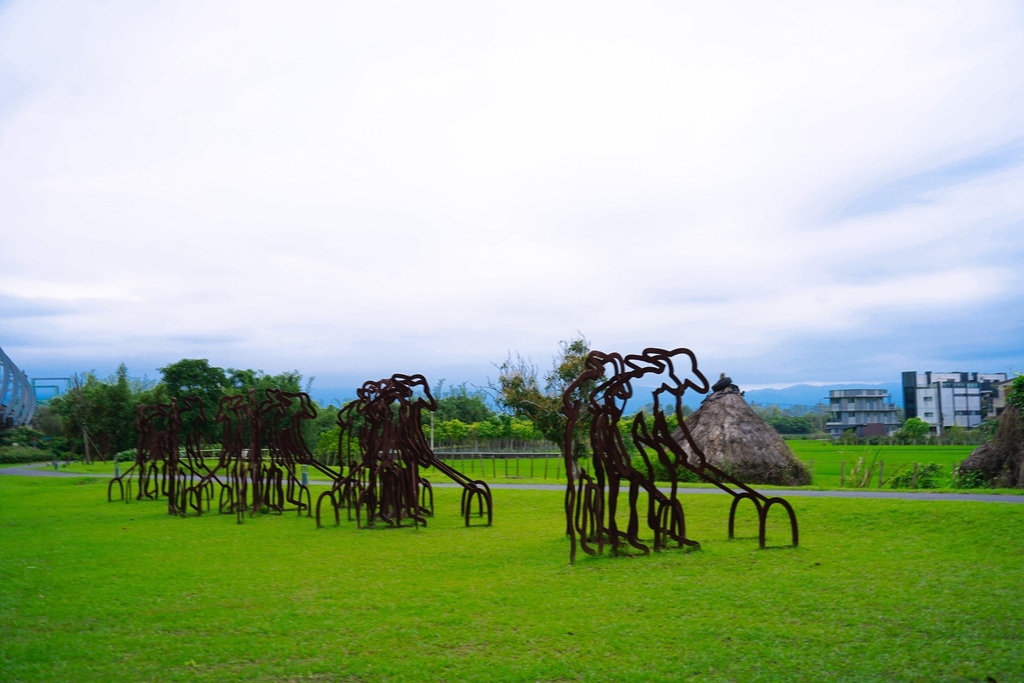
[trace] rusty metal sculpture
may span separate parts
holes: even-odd
[[[244,394],[221,397],[215,418],[222,431],[220,452],[212,466],[204,459],[199,435],[207,417],[201,400],[192,396],[162,404],[139,406],[136,424],[138,437],[135,464],[108,484],[108,501],[113,501],[115,484],[126,503],[131,496],[133,476],[138,478],[138,500],[167,497],[169,515],[183,515],[208,511],[219,486],[218,509],[223,514],[235,514],[238,523],[259,512],[281,513],[292,510],[312,515],[311,494],[300,467],[311,467],[331,480],[330,488],[317,499],[316,518],[320,527],[322,503],[329,500],[339,524],[342,505],[360,526],[382,522],[394,526],[427,524],[426,517],[433,514],[433,492],[430,482],[419,474],[422,469],[434,468],[462,486],[461,514],[469,527],[473,510],[490,525],[493,519],[491,494],[486,482],[471,479],[434,456],[423,434],[422,412],[435,410],[437,406],[423,375],[395,375],[388,379],[365,383],[358,391],[358,399],[339,412],[338,422],[342,430],[339,446],[339,465],[336,470],[314,457],[301,434],[302,422],[316,418],[316,408],[307,393],[267,389],[261,401],[254,388]],[[341,446],[348,443],[347,463],[340,463]],[[359,444],[359,457],[353,457],[350,445],[354,439]]]
[[[156,499],[162,495],[167,497],[169,514],[182,515],[209,511],[216,487],[220,486],[219,507],[220,513],[234,513],[240,524],[247,513],[296,511],[311,515],[311,497],[306,481],[300,481],[298,468],[303,465],[312,465],[336,477],[340,477],[312,456],[301,435],[301,421],[316,418],[315,407],[307,394],[267,389],[265,399],[259,402],[254,389],[244,395],[226,396],[220,400],[215,420],[222,426],[222,445],[215,464],[211,467],[204,459],[199,435],[206,416],[202,401],[196,397],[183,397],[182,404],[186,419],[175,398],[165,404],[139,406],[136,423],[137,435],[136,461],[129,469],[115,477],[108,486],[108,500],[113,500],[113,486],[118,484],[121,500],[130,498],[132,477],[138,475],[138,499]],[[187,425],[182,449],[180,443],[183,425]]]
[[[705,394],[710,385],[698,368],[693,352],[684,348],[669,350],[649,348],[638,354],[625,355],[592,351],[586,359],[586,370],[563,392],[563,411],[567,418],[563,450],[566,466],[567,486],[564,500],[567,532],[570,537],[570,563],[575,561],[578,544],[589,555],[601,554],[607,541],[615,553],[627,552],[624,545],[648,555],[650,548],[639,539],[640,493],[647,493],[647,524],[654,534],[653,548],[657,551],[674,542],[677,547],[700,548],[699,543],[686,536],[684,511],[678,496],[679,477],[684,468],[733,496],[729,519],[729,537],[733,539],[736,508],[742,500],[752,500],[758,514],[760,548],[766,546],[766,526],[769,509],[778,503],[788,511],[794,547],[799,543],[795,512],[783,497],[766,497],[708,462],[700,447],[693,440],[682,416],[682,397],[687,388]],[[636,381],[661,381],[652,393],[653,405],[649,422],[643,411],[637,413],[628,432],[644,466],[642,470],[634,466],[618,425],[627,401],[632,398]],[[580,467],[574,457],[574,429],[587,417],[590,421],[590,442],[592,450],[593,476]],[[669,472],[671,488],[667,493],[655,486],[652,456]],[[617,517],[620,487],[628,488],[628,518],[625,531],[620,529]],[[675,415],[686,444],[673,440],[665,411]]]
[[[173,400],[167,404],[155,405],[140,405],[137,410],[136,422],[137,444],[135,462],[124,472],[117,475],[108,485],[108,501],[113,500],[113,485],[118,484],[120,499],[127,501],[131,494],[131,484],[133,476],[138,475],[138,490],[137,499],[155,499],[167,491],[163,476],[170,452],[177,453],[180,424],[180,415],[176,401]]]
[[[486,515],[486,525],[493,521],[493,503],[490,489],[484,481],[471,479],[436,457],[423,435],[422,411],[435,411],[437,406],[426,379],[421,375],[396,374],[387,379],[365,382],[357,391],[357,399],[344,407],[338,414],[340,431],[339,453],[355,440],[358,444],[358,457],[353,459],[350,447],[347,454],[348,474],[334,481],[330,489],[319,496],[317,504],[317,523],[320,524],[322,503],[329,502],[334,512],[336,524],[340,522],[340,508],[345,505],[350,521],[354,513],[357,525],[362,526],[364,514],[368,526],[380,521],[392,526],[402,526],[405,519],[414,525],[427,524],[426,517],[433,514],[433,492],[430,482],[420,475],[420,470],[433,467],[462,487],[461,513],[466,525],[470,526],[474,502],[479,517]]]

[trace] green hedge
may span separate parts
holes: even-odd
[[[4,446],[0,448],[0,464],[15,464],[41,462],[52,460],[55,457],[51,451],[25,446]]]

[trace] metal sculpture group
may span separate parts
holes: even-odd
[[[789,514],[793,547],[798,544],[797,520],[790,504],[781,497],[766,497],[710,463],[690,434],[682,415],[682,396],[688,388],[705,395],[710,385],[698,368],[694,354],[684,347],[669,351],[650,347],[639,354],[625,355],[592,351],[586,359],[586,370],[563,392],[563,410],[567,418],[563,450],[568,480],[565,496],[566,531],[570,538],[570,562],[574,562],[578,544],[588,555],[600,554],[607,542],[615,553],[628,552],[627,547],[648,555],[651,548],[639,540],[640,494],[647,493],[646,522],[654,535],[653,546],[656,551],[675,543],[677,547],[699,548],[698,542],[686,536],[685,515],[677,492],[681,471],[687,470],[733,496],[729,517],[729,537],[734,538],[736,508],[742,500],[751,500],[758,513],[760,547],[765,548],[767,515],[772,506],[781,505]],[[640,457],[644,468],[635,467],[619,427],[626,402],[633,397],[636,382],[648,385],[655,383],[650,419],[640,410],[629,427],[629,437]],[[589,416],[593,475],[579,467],[573,455],[575,426]],[[666,492],[655,486],[652,456],[669,472],[670,489]],[[628,511],[625,530],[621,529],[617,518],[620,488],[626,486]],[[674,413],[685,444],[674,439],[666,416]]]
[[[220,513],[235,513],[240,524],[248,511],[250,515],[263,511],[279,513],[290,510],[311,514],[311,499],[307,484],[300,480],[299,466],[317,464],[301,435],[301,422],[316,417],[315,407],[307,394],[268,389],[264,400],[259,400],[254,389],[244,395],[226,396],[221,399],[215,419],[222,427],[222,447],[215,459],[204,458],[200,435],[208,419],[203,403],[198,397],[184,397],[181,405],[173,398],[167,404],[140,405],[136,421],[137,446],[135,463],[108,484],[108,500],[114,500],[114,485],[118,485],[119,499],[131,497],[133,476],[138,478],[137,499],[155,499],[166,495],[169,515],[198,514],[210,509],[216,493]]]
[[[348,404],[339,412],[340,444],[358,443],[360,452],[356,458],[347,452],[348,474],[335,480],[329,490],[322,493],[317,502],[317,524],[320,524],[322,503],[329,502],[334,512],[336,523],[340,523],[340,508],[346,507],[350,521],[354,510],[357,525],[362,526],[364,514],[368,526],[380,520],[391,526],[402,526],[405,519],[416,525],[426,523],[426,516],[433,514],[433,492],[430,482],[420,472],[432,467],[462,487],[461,513],[466,526],[470,525],[475,502],[478,517],[486,517],[486,526],[493,522],[493,502],[489,486],[483,480],[473,480],[436,457],[424,436],[422,413],[436,411],[437,405],[424,375],[397,374],[387,379],[365,382],[357,391],[357,399]]]
[[[110,501],[116,484],[124,501],[132,495],[132,476],[138,476],[138,499],[168,498],[168,514],[183,515],[209,510],[216,494],[220,513],[234,513],[241,524],[247,513],[296,511],[311,516],[314,507],[302,466],[312,467],[331,482],[315,503],[317,527],[326,503],[340,525],[342,508],[359,527],[382,523],[394,527],[425,524],[434,511],[433,488],[422,472],[433,468],[462,487],[460,514],[468,527],[474,515],[490,527],[493,520],[493,500],[489,486],[456,470],[437,457],[425,439],[422,415],[438,407],[424,376],[396,374],[389,378],[365,382],[337,417],[340,432],[337,470],[314,458],[301,435],[302,422],[317,417],[309,395],[268,388],[261,399],[255,392],[221,398],[215,418],[222,428],[222,446],[214,464],[203,458],[199,435],[208,420],[201,400],[191,397],[159,405],[140,406],[137,419],[138,441],[136,462],[107,486]],[[795,512],[786,500],[761,494],[710,463],[688,430],[682,414],[682,398],[688,388],[705,395],[710,387],[691,350],[649,348],[638,354],[590,352],[581,375],[562,393],[563,411],[567,419],[563,448],[567,477],[564,507],[571,562],[575,561],[578,546],[591,555],[602,553],[606,544],[616,553],[657,551],[667,547],[700,548],[698,541],[688,538],[678,484],[685,469],[733,496],[728,523],[729,538],[734,538],[736,509],[743,500],[751,500],[758,514],[760,547],[765,548],[768,511],[777,504],[788,512],[793,546],[799,544]],[[651,415],[638,412],[627,430],[619,429],[625,407],[640,384],[653,386]],[[576,430],[588,420],[592,475],[577,462]],[[669,473],[669,490],[659,489],[655,483],[655,460]],[[641,511],[654,538],[650,547],[639,539]],[[682,437],[674,437],[668,418],[674,415]],[[627,508],[624,530],[618,518],[619,506]],[[631,451],[638,453],[640,466],[635,466]],[[646,493],[646,511],[640,496]]]
[[[302,436],[302,421],[316,418],[316,409],[308,394],[267,389],[261,401],[255,390],[220,399],[215,419],[221,425],[222,443],[216,459],[204,458],[200,436],[208,419],[201,399],[192,397],[139,407],[136,424],[138,438],[135,463],[108,483],[108,501],[131,498],[133,481],[137,477],[137,499],[167,498],[169,515],[183,515],[210,510],[216,495],[220,513],[234,513],[241,524],[247,513],[296,511],[312,516],[311,493],[301,467],[312,467],[332,483],[316,502],[316,522],[320,526],[322,505],[328,501],[339,524],[342,506],[359,526],[381,523],[401,527],[406,521],[426,525],[426,517],[433,514],[433,490],[419,470],[433,467],[462,487],[461,513],[468,527],[474,512],[490,526],[494,517],[492,496],[486,482],[470,479],[436,457],[423,436],[422,410],[434,411],[437,406],[423,375],[397,375],[361,386],[357,398],[339,412],[339,453],[348,444],[347,458],[335,469],[315,458]],[[358,453],[351,452],[351,443],[356,442]]]

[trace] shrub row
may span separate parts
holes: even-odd
[[[0,447],[0,464],[20,464],[49,461],[53,459],[54,455],[51,451],[35,448],[28,446],[12,445]]]

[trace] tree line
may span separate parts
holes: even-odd
[[[309,389],[313,378],[305,381],[297,370],[274,375],[251,369],[219,368],[202,359],[184,359],[161,368],[159,381],[131,377],[123,363],[112,376],[102,379],[90,372],[74,378],[71,390],[52,399],[38,410],[32,426],[0,432],[0,463],[14,443],[20,448],[36,446],[65,457],[109,458],[136,448],[135,416],[139,405],[161,403],[187,396],[200,396],[207,412],[207,421],[200,428],[207,443],[217,444],[219,426],[213,419],[221,397],[255,392],[262,399],[268,387],[294,393]],[[444,379],[438,380],[432,389],[438,406],[429,425],[424,425],[437,449],[477,448],[491,450],[562,450],[566,423],[562,410],[562,394],[584,370],[591,343],[579,335],[561,342],[549,369],[544,372],[518,353],[511,354],[497,367],[497,379],[483,388],[470,389],[466,383],[446,387]],[[825,405],[810,406],[753,406],[757,414],[781,434],[815,436],[824,434]],[[328,461],[338,452],[340,431],[335,421],[340,406],[316,403],[317,419],[303,422],[303,435],[311,451]],[[974,431],[955,427],[944,430],[942,436],[929,435],[927,423],[912,417],[895,435],[883,438],[892,443],[980,443],[990,435],[990,424]],[[589,423],[584,418],[577,423],[572,442],[575,455],[587,455]],[[1009,401],[1011,405],[1024,404],[1024,374],[1015,379]],[[576,388],[580,399],[603,378],[596,378],[590,384]],[[624,427],[632,422],[632,417],[620,422]]]

